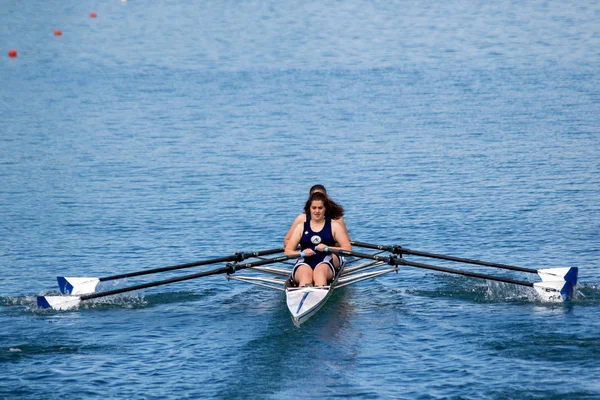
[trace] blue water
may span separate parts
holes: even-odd
[[[61,3],[33,0],[3,3],[0,12],[0,399],[11,399],[352,398],[453,399],[600,399],[600,202],[600,1],[497,2],[461,1],[238,1],[121,1]],[[291,323],[283,294],[214,276],[83,303],[79,311],[37,311],[35,295],[56,293],[55,276],[104,276],[279,246],[293,218],[300,212],[311,185],[322,183],[342,206],[352,239],[536,268],[579,266],[581,283],[571,304],[546,304],[526,288],[411,268],[339,290],[316,316],[298,329]],[[108,289],[182,275],[182,271],[103,284]],[[527,281],[536,277],[478,267],[473,270]],[[20,53],[14,60],[6,55],[11,47]]]

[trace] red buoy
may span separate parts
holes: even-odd
[[[9,57],[13,58],[17,57],[17,51],[13,49],[10,49],[8,52]]]
[[[91,12],[90,14],[90,18],[96,18],[97,16],[96,12]]]
[[[62,31],[57,29],[57,30],[54,31],[54,35],[56,36],[60,36],[62,35]]]

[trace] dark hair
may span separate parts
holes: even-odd
[[[305,205],[304,210],[305,213],[308,217],[310,214],[310,208],[313,201],[322,201],[325,207],[325,216],[335,220],[340,218],[344,215],[344,211],[343,207],[332,200],[324,193],[320,192],[315,192],[310,195]]]
[[[324,193],[327,193],[325,188],[324,186],[320,184],[316,184],[311,187],[309,191],[309,195],[316,191],[320,191]]]

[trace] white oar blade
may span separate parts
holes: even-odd
[[[91,277],[57,277],[57,279],[60,291],[62,294],[73,295],[78,295],[91,293],[95,292],[96,288],[100,281],[99,278]]]
[[[574,287],[577,283],[578,273],[578,267],[561,267],[559,268],[547,268],[538,270],[538,274],[543,282],[561,281],[562,280],[570,282]]]
[[[37,302],[38,308],[43,309],[66,310],[74,309],[78,307],[81,301],[80,296],[37,296]]]
[[[556,302],[565,301],[570,301],[573,296],[574,286],[571,282],[567,281],[553,281],[549,282],[538,282],[534,283],[534,287],[539,296],[545,301],[552,301]]]

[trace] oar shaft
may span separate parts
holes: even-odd
[[[259,257],[283,252],[284,248],[278,248],[274,249],[266,250],[255,252],[244,252],[218,258],[211,259],[188,263],[152,269],[141,271],[126,273],[99,278],[99,281],[105,281],[128,278],[133,277],[181,269],[225,262],[241,261],[251,257]]]
[[[391,252],[394,252],[396,248],[401,248],[401,246],[397,246],[381,245],[363,242],[357,241],[351,241],[351,245],[354,246],[379,250]]]
[[[402,253],[405,254],[439,259],[471,264],[491,267],[522,272],[529,273],[537,274],[538,270],[521,267],[503,264],[463,258],[456,257],[424,252],[407,249],[402,248]]]
[[[235,264],[227,264],[227,266],[212,270],[179,277],[172,278],[159,281],[136,285],[124,288],[116,289],[108,291],[89,294],[80,296],[80,300],[86,300],[114,295],[158,286],[173,283],[189,280],[212,275],[223,274],[232,274],[239,270],[245,269],[268,264],[280,262],[299,257],[299,254],[294,254],[289,256],[284,256],[262,260],[251,263],[237,265]]]
[[[425,257],[470,264],[492,267],[503,269],[535,274],[539,273],[536,269],[532,269],[504,264],[457,257],[419,251],[409,249],[399,246],[386,246],[361,242],[353,241],[352,244],[361,247],[387,251],[397,254],[404,254]]]
[[[206,276],[227,273],[233,270],[229,267],[223,267],[218,269],[198,273],[159,281],[136,285],[124,288],[116,289],[108,291],[89,294],[80,296],[80,300],[86,300],[114,295],[148,288],[167,284],[174,283]]]
[[[449,273],[454,274],[491,280],[514,284],[523,286],[534,287],[533,283],[494,276],[449,268],[420,263],[412,262],[408,261],[396,256],[381,256],[344,250],[337,250],[331,249],[328,251],[335,254],[366,258],[386,262],[392,265],[403,265]]]
[[[411,262],[400,258],[395,258],[397,264],[432,270],[454,274],[485,279],[524,286],[533,287],[534,285],[533,283],[505,278],[484,274],[477,273],[449,268],[436,266],[427,264]]]

